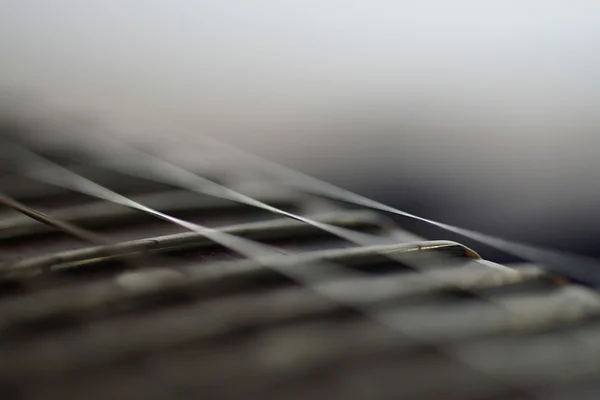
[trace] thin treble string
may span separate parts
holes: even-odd
[[[177,186],[195,193],[203,194],[247,205],[290,218],[310,225],[339,237],[355,244],[366,246],[383,244],[381,237],[367,234],[321,222],[287,211],[271,205],[220,184],[138,149],[120,141],[115,146],[123,153],[119,161],[100,161],[101,165],[119,172]],[[107,137],[102,138],[108,142]]]
[[[93,197],[129,207],[149,214],[184,228],[198,233],[213,241],[260,263],[267,263],[277,265],[285,264],[289,266],[295,262],[298,257],[294,254],[266,245],[187,221],[164,213],[128,198],[90,180],[18,145],[6,143],[4,145],[11,148],[11,154],[17,158],[16,168],[20,167],[18,162],[26,166],[18,171],[22,174],[40,181],[67,189],[76,191]],[[35,168],[29,167],[35,164]]]
[[[379,236],[365,234],[348,229],[321,222],[280,209],[248,196],[177,166],[169,162],[137,149],[119,140],[119,151],[128,153],[121,157],[118,166],[113,162],[107,162],[101,161],[100,164],[126,174],[132,175],[181,187],[190,191],[222,198],[259,208],[270,212],[288,217],[305,223],[344,239],[356,245],[365,246],[379,245],[385,243],[392,243],[391,238],[383,238]],[[385,257],[414,268],[418,269],[419,265],[402,253],[379,252]],[[104,137],[105,141],[110,140]]]
[[[565,276],[596,286],[600,286],[600,261],[592,258],[570,253],[517,242],[425,218],[398,209],[326,182],[319,179],[268,160],[215,139],[203,136],[203,140],[214,144],[236,154],[236,158],[244,158],[264,171],[269,173],[279,180],[281,184],[312,194],[345,202],[367,208],[413,219],[430,224],[510,254],[536,263],[554,273]]]
[[[383,243],[379,236],[369,235],[317,221],[284,211],[240,193],[148,154],[131,147],[127,159],[144,162],[146,169],[136,169],[132,167],[126,170],[116,169],[122,173],[141,176],[147,179],[153,179],[148,174],[148,169],[163,178],[157,180],[171,184],[175,183],[183,188],[201,193],[232,200],[284,215],[324,230],[356,244],[363,246],[379,245]],[[250,253],[239,252],[251,258],[264,257],[270,257],[273,253],[282,254],[280,250],[272,247],[268,248],[262,245],[262,249],[249,249],[250,243],[256,247],[257,243],[243,240],[236,236],[228,237],[224,233],[204,227],[190,225],[189,221],[179,220],[165,214],[160,215],[139,203],[132,204],[132,200],[119,195],[119,202],[127,206],[138,208],[142,206],[144,211],[204,235],[210,239],[233,249],[232,239],[238,240],[237,246],[244,245]],[[392,252],[380,251],[380,255],[401,263],[416,270],[420,269],[421,265],[408,255],[400,252]],[[98,196],[99,185],[86,179],[88,194]],[[30,168],[29,164],[28,173],[48,175],[48,165],[42,165],[38,168]],[[432,262],[443,262],[444,255],[440,254],[430,260]],[[115,193],[107,194],[106,188],[102,188],[101,194],[105,200]],[[89,186],[92,182],[96,190],[95,194],[89,193]],[[227,243],[222,243],[213,236],[218,235],[223,241],[223,236],[227,237]],[[509,270],[508,267],[481,264],[491,268],[495,267]],[[39,156],[26,150],[39,161]],[[162,172],[162,167],[168,172],[165,176]],[[62,168],[72,176],[73,172]],[[122,144],[123,149],[130,146]],[[80,184],[81,179],[77,179]]]

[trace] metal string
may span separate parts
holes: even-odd
[[[119,172],[177,186],[190,191],[222,198],[251,206],[294,219],[310,225],[360,246],[367,246],[393,243],[392,239],[363,233],[321,222],[283,210],[246,195],[177,166],[167,161],[137,149],[119,140],[117,144],[115,140],[111,150],[105,153],[112,154],[119,151],[123,153],[117,162],[109,161],[101,161],[101,164]],[[399,253],[379,252],[382,256],[417,269],[417,265],[405,255]],[[109,142],[110,138],[103,136],[104,142]],[[94,146],[93,152],[98,152],[97,147]]]
[[[82,240],[93,244],[102,245],[107,245],[108,243],[104,238],[94,233],[76,226],[70,223],[53,217],[49,215],[36,210],[0,192],[0,204],[4,205],[47,225],[54,227]]]
[[[221,245],[259,262],[268,262],[276,265],[293,263],[295,257],[290,253],[256,242],[184,220],[167,214],[146,206],[117,193],[24,148],[13,144],[5,144],[11,147],[13,155],[18,154],[18,159],[27,166],[36,165],[33,169],[29,168],[21,169],[21,173],[31,178],[67,189],[76,191],[97,198],[139,210],[189,230],[196,232]]]
[[[4,205],[17,211],[33,219],[58,229],[70,235],[90,244],[97,246],[98,251],[97,255],[103,257],[110,257],[119,253],[118,248],[119,246],[108,239],[104,235],[100,235],[71,223],[52,216],[34,209],[0,192],[0,204]],[[130,257],[126,255],[121,255],[121,258],[129,265],[135,268],[140,268],[140,255],[134,260]],[[162,259],[161,256],[154,255],[154,261]],[[15,264],[8,264],[8,269]]]
[[[265,159],[212,138],[202,136],[203,140],[217,145],[235,153],[238,158],[244,158],[254,165],[271,174],[283,185],[308,193],[371,209],[409,218],[430,224],[451,232],[540,265],[555,274],[562,275],[593,286],[600,286],[600,261],[592,258],[571,253],[513,241],[487,234],[436,221],[403,211],[376,201],[295,170]]]
[[[552,272],[568,276],[587,283],[596,284],[600,283],[600,262],[590,258],[510,241],[474,231],[435,221],[399,210],[340,188],[298,172],[264,160],[263,166],[267,166],[278,175],[283,182],[293,187],[319,195],[337,199],[345,202],[414,219],[431,224],[514,255],[540,264]],[[366,234],[357,235],[351,230],[322,223],[279,209],[211,181],[144,152],[135,150],[123,143],[120,147],[127,148],[128,152],[127,162],[123,161],[119,166],[127,166],[119,171],[178,185],[192,191],[228,199],[257,207],[307,223],[359,245],[381,244],[381,238]],[[406,262],[390,254],[385,255],[400,262]],[[153,176],[148,176],[147,171],[152,171]],[[131,159],[143,165],[133,164]],[[262,161],[257,156],[252,159]],[[115,168],[114,163],[107,164]]]

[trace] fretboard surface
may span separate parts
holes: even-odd
[[[5,207],[0,207],[0,397],[8,399],[178,399],[462,399],[597,398],[600,369],[600,301],[596,292],[547,273],[535,265],[515,265],[508,269],[481,259],[460,243],[416,237],[380,214],[263,184],[247,195],[281,209],[322,222],[379,237],[383,243],[362,247],[305,223],[239,203],[84,164],[63,164],[89,179],[145,205],[175,217],[293,253],[295,261],[285,267],[322,275],[316,285],[338,294],[356,307],[337,302],[261,262],[219,244],[198,233],[133,209],[23,177],[4,166],[0,181],[0,192],[34,209],[95,234],[102,243],[93,243]],[[321,265],[336,265],[349,273],[342,276],[330,272]],[[210,177],[231,188],[237,185],[219,174]],[[384,317],[393,327],[378,322],[371,316]],[[400,255],[405,263],[387,256]]]

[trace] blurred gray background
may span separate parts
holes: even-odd
[[[597,214],[600,129],[600,2],[579,0],[464,1],[302,0],[207,1],[160,0],[0,0],[0,88],[5,94],[28,97],[71,114],[88,117],[123,135],[159,143],[167,138],[193,136],[195,131],[213,135],[259,154],[423,216],[511,238],[599,255],[600,218]]]

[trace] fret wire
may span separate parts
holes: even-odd
[[[213,243],[205,235],[195,232],[173,234],[127,241],[112,245],[112,256],[120,256],[125,253],[149,252],[174,247],[187,245],[191,243],[200,244],[204,243],[203,239]],[[88,258],[99,258],[106,253],[102,248],[94,247],[77,250],[70,250],[65,252],[53,253],[46,256],[39,256],[28,258],[6,266],[1,276],[9,275],[14,271],[29,271],[33,269],[66,263],[81,261]],[[221,230],[232,235],[241,236],[264,233],[281,229],[288,229],[299,222],[286,219],[261,222],[253,222],[223,227]],[[418,241],[411,244],[427,250],[437,248],[432,242],[425,242],[422,246]],[[323,220],[336,220],[336,216],[344,218],[345,214],[341,213],[329,217],[325,216]],[[343,224],[345,220],[341,219],[337,223]],[[457,248],[462,248],[459,244],[455,244]],[[397,247],[397,245],[388,245],[387,249],[391,246]],[[362,221],[359,217],[356,222]],[[357,214],[347,214],[349,216]],[[305,225],[297,225],[300,227]]]
[[[69,222],[49,215],[36,210],[4,194],[0,193],[0,203],[17,211],[33,219],[58,229],[87,243],[94,245],[97,250],[96,257],[112,257],[120,254],[120,244],[114,243],[103,235],[100,235]],[[149,253],[149,249],[144,249],[141,256],[133,257],[126,254],[119,258],[128,265],[136,269],[142,267],[141,261],[147,260],[144,257]],[[8,263],[3,265],[3,272],[0,276],[10,273],[13,264]],[[154,255],[154,261],[164,259],[159,255]],[[24,261],[18,261],[17,266]]]

